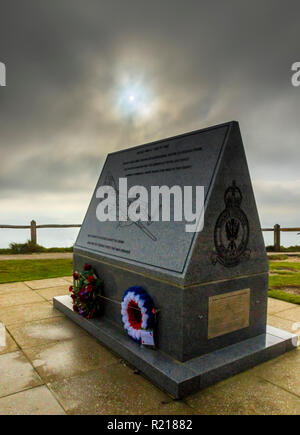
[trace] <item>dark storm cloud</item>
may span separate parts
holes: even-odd
[[[276,200],[268,200],[271,187],[266,188],[264,182],[286,182],[298,178],[299,146],[299,90],[290,86],[291,64],[299,59],[298,24],[300,5],[295,1],[284,2],[275,0],[250,2],[232,1],[159,1],[29,0],[0,0],[0,60],[7,64],[7,88],[0,88],[1,171],[0,182],[2,199],[13,193],[46,192],[64,194],[73,188],[89,195],[99,174],[99,169],[107,152],[233,119],[240,120],[252,177],[257,180],[257,195],[263,213],[263,206],[272,207]],[[123,73],[146,84],[155,103],[153,114],[147,121],[119,114],[116,109],[120,79]],[[293,186],[289,184],[282,195],[287,198]],[[295,210],[300,207],[290,194]]]

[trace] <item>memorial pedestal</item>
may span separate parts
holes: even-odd
[[[69,295],[55,297],[53,301],[55,307],[110,349],[143,373],[152,382],[175,398],[182,398],[214,383],[273,358],[297,347],[297,336],[275,328],[268,326],[266,333],[257,336],[223,348],[185,362],[180,362],[157,350],[140,347],[121,332],[112,324],[100,318],[88,320],[80,316],[72,310],[72,302]]]
[[[108,155],[74,247],[74,270],[83,270],[85,263],[89,263],[104,283],[102,316],[98,319],[87,320],[72,312],[69,298],[59,297],[54,299],[55,306],[96,337],[108,347],[130,362],[161,387],[176,397],[181,397],[219,380],[294,348],[296,339],[293,335],[271,328],[266,329],[268,284],[268,263],[249,172],[238,123],[235,121],[114,153]],[[114,187],[118,200],[122,199],[119,183],[120,178],[126,178],[129,187],[143,186],[149,193],[153,186],[178,186],[184,194],[185,186],[204,186],[204,226],[201,232],[188,232],[186,228],[187,220],[174,220],[174,207],[170,211],[171,221],[154,221],[149,218],[148,222],[126,220],[99,222],[98,215],[100,200],[97,192],[102,185]],[[120,305],[124,294],[129,287],[143,287],[153,301],[155,308],[159,310],[155,332],[156,351],[140,347],[127,336],[123,327]],[[121,214],[126,214],[133,200],[126,197]],[[198,204],[192,200],[193,211]]]

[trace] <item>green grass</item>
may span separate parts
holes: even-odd
[[[268,257],[269,261],[278,260],[286,260],[290,257],[288,255],[284,254],[274,254],[272,255],[268,255]]]
[[[52,248],[45,248],[41,251],[30,252],[26,252],[27,253],[62,253],[73,252],[73,247],[54,247]],[[17,252],[13,252],[12,249],[8,248],[0,248],[0,255],[12,255],[21,254],[19,253],[25,254],[25,252]]]
[[[73,247],[54,247],[52,248],[45,248],[45,251],[43,252],[56,252],[60,253],[69,252],[73,252]]]
[[[268,294],[268,296],[273,298],[300,305],[300,295],[296,295],[287,293],[281,290],[275,289],[269,289]]]
[[[71,276],[73,269],[72,259],[42,259],[40,260],[12,260],[0,261],[0,283],[52,278],[64,276]],[[269,261],[270,270],[276,274],[270,275],[269,284],[269,291],[268,293],[270,297],[282,300],[296,304],[300,304],[300,295],[291,294],[284,291],[284,287],[296,287],[300,288],[300,262],[296,262],[282,261],[283,262]]]
[[[33,243],[29,240],[25,243],[10,243],[9,248],[0,249],[0,254],[6,255],[13,254],[11,255],[20,254],[40,253],[65,252],[73,252],[73,247],[64,247],[60,248],[56,247],[50,248],[46,248],[42,246],[35,243]]]
[[[46,260],[40,259],[42,260],[14,260],[0,261],[0,283],[15,282],[21,281],[42,279],[66,276],[71,276],[73,269],[73,264],[72,259],[56,259]]]
[[[280,262],[274,262],[270,261],[269,265],[270,271],[271,271],[277,274],[269,276],[269,290],[268,295],[271,297],[293,303],[300,304],[300,295],[295,295],[284,291],[284,288],[291,287],[296,287],[300,288],[300,262],[290,262],[286,261]]]
[[[287,247],[280,246],[280,251],[283,252],[300,252],[300,245],[296,245]],[[270,245],[266,247],[266,251],[269,252],[274,252],[274,246],[272,245]]]
[[[292,269],[291,273],[299,271],[300,273],[300,262],[288,262],[290,261],[274,262],[270,261],[269,263],[269,267],[271,271],[286,270]]]
[[[285,252],[300,252],[300,245],[297,245],[293,246],[285,247],[281,246],[280,248],[280,251]]]
[[[12,254],[11,249],[9,248],[1,248],[0,251],[0,255],[7,255]]]

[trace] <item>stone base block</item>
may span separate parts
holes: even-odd
[[[242,341],[184,362],[178,361],[159,351],[139,346],[107,320],[101,318],[88,320],[75,313],[72,308],[72,302],[69,295],[54,297],[53,302],[55,307],[97,339],[103,344],[140,371],[160,388],[176,398],[182,398],[188,395],[230,376],[273,358],[297,347],[297,336],[276,328],[268,326],[266,333]]]

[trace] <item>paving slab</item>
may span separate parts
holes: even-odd
[[[37,347],[25,348],[23,350],[26,355],[42,378],[47,383],[81,374],[94,369],[107,367],[112,364],[116,364],[118,361],[117,357],[100,345],[94,339],[89,336],[82,336],[72,340],[63,341]]]
[[[285,254],[283,255],[291,256],[300,255],[300,252],[288,252],[280,251],[278,252],[267,252],[268,257],[269,256],[276,255],[280,254],[279,255]]]
[[[0,371],[1,375],[0,390],[0,397],[6,396],[20,391],[34,387],[43,383],[42,381],[24,355],[20,350],[16,352],[8,353],[0,355]]]
[[[159,350],[154,351],[138,346],[125,334],[113,325],[100,318],[87,320],[72,310],[72,301],[70,296],[60,296],[54,298],[54,306],[104,344],[142,372],[148,378],[165,391],[177,398],[182,398],[194,392],[220,380],[252,367],[255,365],[275,357],[297,346],[297,336],[271,327],[267,329],[266,334],[261,334],[257,336],[189,360],[183,363],[172,358]]]
[[[25,284],[29,287],[34,290],[48,288],[52,287],[61,286],[68,284],[68,283],[65,279],[61,278],[51,278],[47,279],[37,280],[29,281],[25,281]]]
[[[272,383],[285,389],[298,396],[299,396],[299,404],[300,402],[300,347],[284,355],[266,363],[262,364],[258,366],[253,369],[253,373]]]
[[[48,288],[37,290],[34,291],[41,296],[43,298],[50,301],[51,300],[52,302],[53,297],[58,296],[69,294],[69,284],[66,284],[66,285]]]
[[[7,331],[2,323],[0,323],[0,355],[7,353],[12,352],[19,350],[19,349],[16,343]]]
[[[251,370],[228,379],[206,389],[189,397],[185,400],[188,405],[195,409],[197,413],[201,414],[254,415],[287,415],[285,414],[299,415],[300,411],[300,401],[298,397],[271,383],[261,378],[255,376]]]
[[[0,383],[0,414],[64,414],[63,404],[69,414],[143,414],[162,415],[223,414],[299,414],[300,393],[299,376],[299,348],[241,374],[218,383],[182,400],[173,401],[168,395],[158,389],[141,376],[135,375],[130,368],[119,363],[117,358],[82,329],[53,309],[51,302],[44,301],[25,304],[20,306],[0,307],[0,321],[8,320],[7,328],[9,332],[5,331],[5,346],[0,347],[0,368],[2,375]],[[269,298],[270,313],[267,324],[300,335],[300,328],[294,328],[298,323],[298,306]],[[40,296],[55,289],[66,288],[70,285],[63,277],[65,284],[53,288],[49,285],[43,289],[32,291],[25,283],[0,284],[0,294],[34,293]],[[22,348],[35,364],[40,376],[36,372],[23,353],[19,350],[18,345]],[[47,382],[59,401],[48,390],[43,382]],[[282,313],[292,319],[282,318]],[[92,360],[87,362],[87,353]]]
[[[294,308],[282,311],[281,311],[278,313],[276,313],[277,316],[284,319],[290,320],[296,322],[300,322],[300,306],[295,306]]]
[[[25,291],[32,290],[23,282],[16,282],[14,283],[10,283],[0,284],[0,295],[5,294],[11,294],[12,292],[17,293]]]
[[[52,344],[55,342],[62,341],[85,335],[88,333],[69,320],[64,317],[51,317],[53,318],[44,319],[26,323],[9,325],[8,330],[21,348],[47,345]]]
[[[7,307],[0,308],[0,321],[4,323],[6,326],[19,323],[31,322],[31,321],[48,318],[61,316],[61,313],[57,310],[53,308],[52,304],[46,301],[42,302],[38,302],[26,305],[11,306],[8,310]]]
[[[299,323],[289,320],[278,317],[278,315],[268,315],[268,325],[284,330],[297,335],[300,336],[300,321]],[[300,346],[300,340],[298,340],[298,346]]]
[[[71,276],[66,276],[61,278],[63,279],[69,283],[69,284],[73,284],[73,277]]]
[[[141,376],[135,374],[127,367],[120,364],[114,364],[109,367],[88,372],[80,376],[62,380],[48,384],[49,388],[53,391],[68,414],[143,414],[149,410],[158,408],[162,402],[170,401],[169,397],[151,384]]]
[[[171,402],[165,403],[161,403],[159,407],[151,410],[145,413],[145,415],[155,415],[153,416],[162,415],[192,415],[196,414],[196,411],[184,402],[180,400],[172,400]]]
[[[270,314],[274,314],[284,310],[291,309],[295,308],[295,304],[290,303],[272,298],[268,298],[268,313]]]
[[[0,398],[0,415],[65,415],[65,411],[63,409],[46,386],[40,386],[5,397]]]
[[[18,293],[14,293],[0,294],[0,308],[20,305],[31,304],[36,302],[40,302],[44,301],[44,298],[32,290],[28,290],[30,291],[19,291]]]

